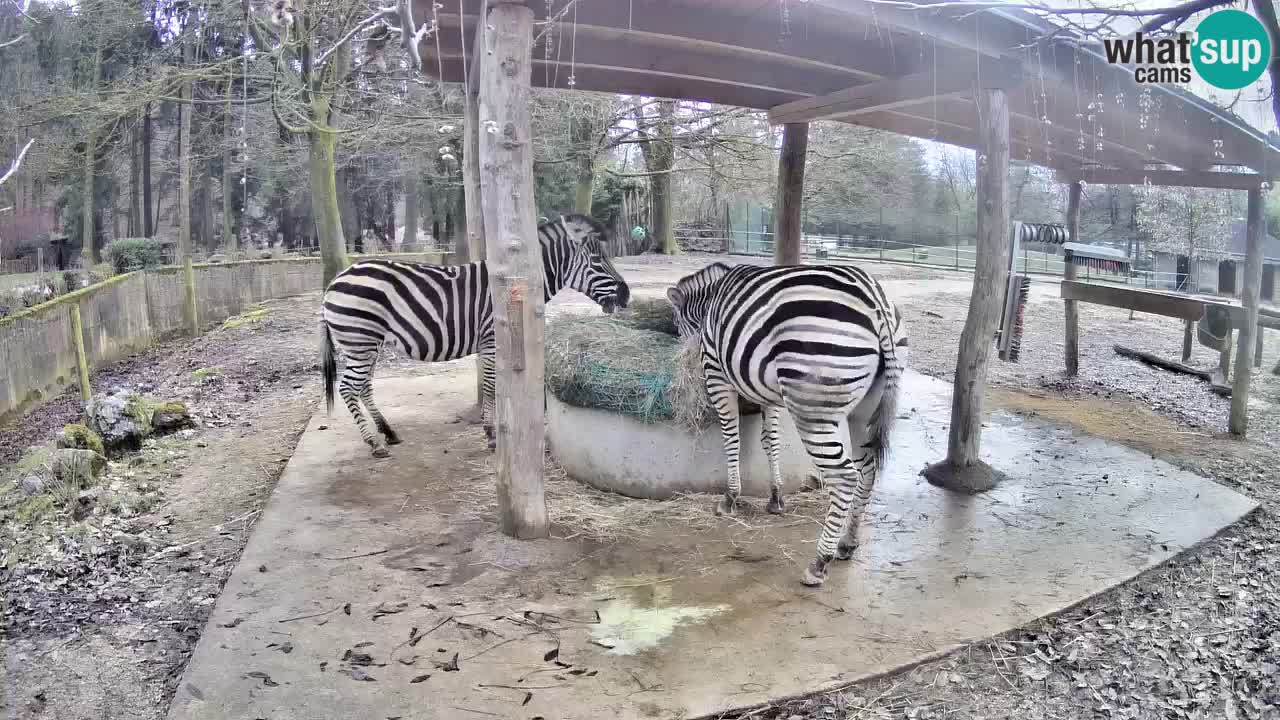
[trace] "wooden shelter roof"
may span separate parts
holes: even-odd
[[[1023,10],[950,7],[914,9],[859,0],[580,0],[575,3],[556,0],[549,5],[558,22],[546,25],[547,3],[529,1],[536,14],[533,77],[534,86],[690,99],[769,111],[774,123],[834,119],[970,148],[978,146],[975,87],[1005,87],[1009,92],[1011,158],[1060,170],[1071,177],[1102,182],[1145,182],[1144,169],[1162,166],[1198,171],[1238,168],[1272,176],[1280,174],[1280,147],[1240,118],[1178,88],[1136,84],[1131,71],[1107,64],[1100,51],[1079,47],[1066,30]],[[454,83],[463,81],[463,42],[470,51],[481,0],[421,0],[413,5],[417,24],[437,19],[441,32],[426,38],[420,49],[426,69]],[[1213,185],[1218,173],[1197,172],[1195,184]]]

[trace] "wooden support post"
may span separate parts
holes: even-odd
[[[1255,333],[1260,341],[1262,330],[1258,326],[1260,294],[1262,275],[1262,239],[1265,234],[1265,218],[1263,212],[1263,199],[1261,189],[1253,188],[1248,191],[1246,259],[1241,297],[1244,314],[1244,319],[1238,330],[1239,338],[1228,428],[1233,435],[1244,436],[1247,430],[1247,404],[1253,364],[1250,349],[1254,344]],[[1254,355],[1260,359],[1260,343],[1255,349]]]
[[[1263,355],[1264,333],[1264,327],[1260,324],[1257,328],[1255,339],[1254,364],[1255,368],[1261,367]]]
[[[530,119],[533,10],[524,4],[491,1],[485,21],[484,61],[479,73],[479,151],[486,254],[493,305],[497,352],[495,429],[497,433],[497,492],[500,528],[505,534],[520,538],[546,538],[549,528],[543,485],[544,451],[544,283],[535,217],[532,144]]]
[[[782,143],[778,165],[776,204],[774,216],[775,234],[775,265],[793,265],[802,263],[802,210],[808,135],[808,122],[786,123],[783,128]]]
[[[1078,375],[1079,359],[1078,334],[1079,330],[1078,307],[1075,300],[1064,300],[1065,324],[1064,349],[1066,372],[1068,376]],[[1070,242],[1079,242],[1079,224],[1082,189],[1082,183],[1076,181],[1069,184],[1068,205],[1066,223]],[[1072,251],[1064,249],[1064,280],[1075,280],[1077,267],[1073,261]]]
[[[954,490],[976,492],[992,488],[999,479],[998,473],[980,461],[979,456],[986,375],[994,337],[1001,311],[1001,302],[1011,254],[1008,179],[1009,147],[1009,110],[1007,94],[1003,89],[984,89],[978,97],[980,123],[976,181],[977,215],[977,242],[974,279],[968,314],[960,341],[954,388],[947,459],[926,468],[924,475],[931,483]]]
[[[479,153],[479,94],[480,72],[484,55],[484,22],[477,22],[471,50],[471,60],[467,72],[467,85],[464,101],[463,173],[467,256],[457,258],[458,263],[485,261],[484,217],[481,201],[480,162]],[[476,404],[468,420],[480,422],[484,400],[483,382],[484,378],[482,360],[476,357]],[[480,18],[486,17],[486,4],[482,4]]]
[[[1195,320],[1185,320],[1183,342],[1181,360],[1185,362],[1189,361],[1191,357],[1193,346],[1193,339]]]
[[[183,262],[184,294],[184,316],[190,333],[193,337],[199,334],[199,327],[196,290],[192,258],[188,252]]]
[[[92,395],[86,349],[79,303],[75,301],[69,305],[69,311],[73,342],[76,352],[79,387],[82,400],[88,402]]]
[[[1229,384],[1231,375],[1232,339],[1232,329],[1228,328],[1220,349],[1219,368],[1223,384]]]

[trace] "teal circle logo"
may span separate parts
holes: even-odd
[[[1229,9],[1213,12],[1197,26],[1192,57],[1193,65],[1202,79],[1214,87],[1225,90],[1240,89],[1258,80],[1265,71],[1271,55],[1270,38],[1260,21],[1245,11]]]

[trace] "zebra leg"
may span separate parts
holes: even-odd
[[[764,405],[762,409],[762,447],[767,457],[770,471],[770,497],[766,508],[767,512],[774,514],[781,514],[785,512],[785,503],[782,496],[782,480],[779,459],[780,450],[779,435],[779,427],[781,412],[781,407]]]
[[[848,512],[849,516],[845,526],[845,531],[837,546],[835,558],[842,561],[849,560],[858,546],[857,534],[860,526],[862,516],[871,496],[879,471],[878,453],[876,448],[864,446],[860,457],[855,460],[854,464],[858,471],[858,481],[854,489]]]
[[[398,434],[394,431],[376,406],[373,399],[372,384],[371,379],[365,386],[361,398],[379,432],[384,436],[387,445],[396,445],[402,442]]]
[[[482,392],[483,400],[481,411],[481,420],[487,440],[489,450],[496,450],[496,433],[494,427],[495,407],[496,369],[496,347],[481,349]]]
[[[360,399],[370,392],[372,369],[378,353],[378,346],[344,351],[345,360],[343,373],[339,385],[339,393],[355,421],[362,438],[373,450],[373,456],[380,458],[388,457],[389,453],[380,436],[371,430],[360,406]]]
[[[830,505],[818,540],[816,557],[806,569],[802,581],[806,586],[819,586],[825,581],[828,565],[835,556],[839,539],[844,536],[850,513],[851,504],[859,483],[859,471],[851,455],[847,418],[801,417],[792,411],[802,441],[811,457],[822,471],[824,480],[830,490]]]
[[[736,513],[738,499],[741,493],[740,462],[740,423],[738,393],[720,377],[718,370],[708,366],[706,370],[706,385],[710,401],[715,408],[720,422],[727,467],[727,484],[726,493],[715,509],[716,515],[732,515]]]

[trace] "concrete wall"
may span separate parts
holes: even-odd
[[[648,423],[626,415],[567,405],[548,392],[546,429],[548,445],[554,457],[574,479],[600,489],[636,498],[666,499],[682,493],[724,494],[727,480],[722,437],[718,426],[697,434],[672,424]],[[769,463],[760,445],[761,416],[757,414],[741,417],[740,465],[743,496],[769,497],[770,484]],[[780,463],[785,494],[799,490],[811,474],[817,476],[816,468],[803,448],[789,413],[783,413],[780,429]]]
[[[184,288],[182,271],[175,267],[118,276],[0,320],[0,423],[6,423],[77,383],[76,351],[70,318],[71,306],[79,305],[87,360],[92,369],[108,366],[164,338],[186,330],[183,317]],[[194,268],[199,323],[203,326],[217,324],[259,302],[319,290],[322,282],[322,265],[317,257],[200,265]],[[449,256],[436,253],[412,253],[385,257],[414,262],[447,263]]]

